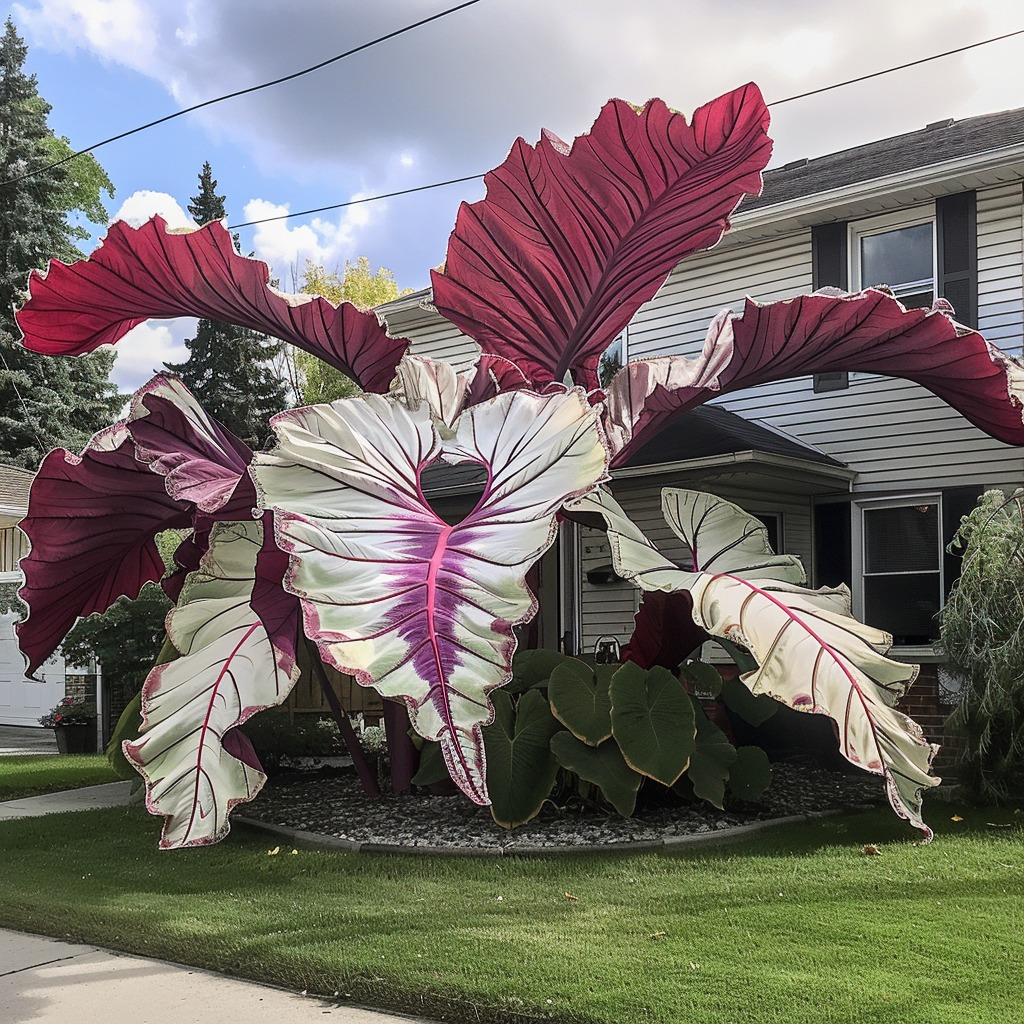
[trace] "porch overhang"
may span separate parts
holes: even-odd
[[[847,466],[824,464],[806,459],[751,449],[741,451],[658,464],[613,469],[612,480],[637,480],[645,477],[663,483],[665,477],[671,477],[672,483],[701,483],[704,487],[716,480],[740,480],[749,488],[768,491],[782,491],[789,494],[815,495],[849,491],[856,473]]]

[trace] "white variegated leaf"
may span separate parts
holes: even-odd
[[[487,803],[481,727],[493,718],[488,692],[508,681],[515,641],[511,627],[534,616],[537,602],[524,581],[527,571],[555,539],[557,512],[564,501],[586,492],[606,476],[607,454],[594,410],[579,389],[542,396],[524,391],[510,392],[471,407],[447,428],[431,400],[409,401],[405,392],[393,397],[367,396],[285,413],[275,419],[279,448],[256,459],[254,471],[264,504],[274,510],[278,545],[292,556],[285,586],[301,598],[307,635],[315,640],[325,660],[387,697],[402,699],[420,736],[440,742],[451,776],[474,801]],[[451,526],[436,514],[420,488],[420,472],[438,460],[478,463],[488,472],[484,494],[463,521]],[[419,394],[430,394],[430,386],[420,379]]]
[[[276,648],[250,604],[255,581],[256,560],[264,540],[261,522],[216,523],[210,535],[210,545],[197,571],[189,574],[176,608],[168,614],[168,636],[182,657],[152,669],[143,688],[143,723],[139,739],[124,742],[125,755],[146,780],[147,806],[152,814],[165,816],[161,847],[170,849],[218,842],[229,830],[229,813],[235,805],[253,799],[267,778],[252,757],[244,761],[224,748],[224,735],[262,709],[282,703],[299,675],[292,653]],[[235,753],[246,754],[246,742],[235,733],[236,743],[228,744]]]
[[[734,504],[709,493],[680,489],[667,488],[662,491],[662,508],[666,521],[690,549],[693,571],[716,573],[726,572],[743,578],[783,580],[799,584],[807,581],[800,559],[793,555],[777,554],[772,551],[764,524]]]

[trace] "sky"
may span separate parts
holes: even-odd
[[[639,104],[656,95],[684,113],[748,81],[756,81],[769,102],[1024,28],[1020,0],[778,0],[770,4],[746,0],[483,0],[289,83],[219,103],[96,150],[116,189],[107,206],[111,216],[138,223],[155,213],[183,226],[203,161],[209,161],[227,205],[229,225],[483,173],[501,163],[517,136],[534,144],[544,128],[567,140],[588,130],[605,100],[617,96]],[[50,126],[78,149],[194,104],[289,74],[457,5],[460,0],[306,0],[296,5],[256,0],[24,0],[5,6],[29,48],[27,66],[51,107]],[[773,167],[921,128],[931,122],[1024,106],[1024,36],[1017,37],[772,108]],[[480,180],[241,229],[242,250],[267,261],[284,289],[294,291],[307,259],[333,270],[361,256],[392,271],[401,288],[426,287],[430,268],[441,264],[460,203],[483,197]],[[163,361],[182,361],[194,320],[144,324],[119,343],[114,378],[123,391],[139,387]]]

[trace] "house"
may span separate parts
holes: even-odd
[[[1024,452],[993,440],[918,385],[866,373],[826,374],[751,388],[689,413],[613,474],[612,490],[634,520],[668,555],[682,551],[660,516],[660,490],[667,485],[714,491],[763,519],[779,548],[801,556],[814,586],[849,583],[857,616],[894,633],[894,657],[924,665],[906,707],[935,739],[941,739],[944,706],[955,699],[956,682],[943,670],[935,618],[957,574],[957,560],[945,550],[960,520],[983,490],[1024,485]],[[763,301],[783,299],[829,285],[852,291],[884,283],[909,307],[930,306],[937,295],[950,300],[958,317],[1008,354],[1022,355],[1024,258],[1024,108],[962,120],[937,122],[915,132],[767,171],[762,196],[743,202],[720,246],[685,260],[633,319],[620,342],[624,358],[698,354],[711,319],[723,308],[739,309],[744,295]],[[640,594],[614,577],[604,534],[565,523],[557,546],[540,564],[543,618],[531,639],[577,651],[591,651],[601,638],[628,639]],[[414,352],[463,365],[473,361],[478,347],[433,311],[427,291],[379,307],[393,333],[411,338]],[[447,477],[438,495],[453,501],[473,485]]]
[[[0,725],[37,726],[41,715],[50,710],[65,694],[65,675],[63,658],[57,655],[47,661],[37,674],[37,679],[28,679],[24,673],[24,660],[20,652],[14,630],[18,615],[13,609],[11,601],[23,579],[17,563],[27,551],[27,537],[16,527],[27,511],[29,490],[35,473],[0,464]]]

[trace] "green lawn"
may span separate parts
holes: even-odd
[[[118,781],[118,777],[110,767],[104,755],[100,754],[74,755],[53,755],[45,754],[0,756],[0,801],[4,801],[82,787]]]
[[[915,846],[907,826],[882,810],[774,830],[740,844],[681,855],[650,854],[522,859],[387,857],[273,848],[278,841],[240,826],[218,847],[170,853],[156,850],[158,823],[137,807],[0,823],[4,881],[0,888],[0,924],[143,953],[369,1004],[458,1021],[555,1021],[672,1024],[683,1022],[918,1024],[1019,1021],[1024,917],[1024,833],[1014,812],[976,812],[934,804],[929,813],[939,835],[930,847]],[[864,855],[864,843],[879,844],[880,856]]]

